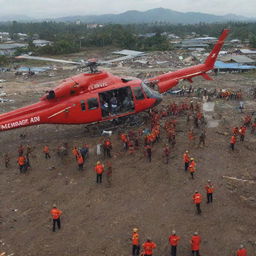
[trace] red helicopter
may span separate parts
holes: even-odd
[[[162,101],[162,94],[178,84],[180,80],[187,80],[191,83],[194,76],[201,76],[207,80],[212,80],[206,72],[212,69],[219,53],[230,30],[224,29],[213,49],[203,64],[201,64],[160,75],[143,81],[139,79],[127,79],[115,76],[105,71],[98,71],[97,66],[103,63],[98,63],[94,60],[89,61],[82,64],[90,68],[91,73],[83,73],[63,80],[61,84],[42,97],[39,102],[10,112],[6,113],[0,115],[0,131],[4,131],[27,126],[42,124],[84,124],[95,123],[112,120],[144,111],[157,105]],[[22,58],[49,60],[53,59],[50,59],[30,56],[24,57]],[[149,85],[153,85],[158,86],[158,91],[151,89]],[[63,61],[67,63],[82,65],[79,62],[75,62]],[[59,62],[64,62],[59,60],[53,60]]]

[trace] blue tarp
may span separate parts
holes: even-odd
[[[241,70],[247,70],[256,69],[256,66],[247,65],[243,65],[238,63],[225,63],[221,61],[216,61],[215,64],[214,68],[219,69],[224,69]]]

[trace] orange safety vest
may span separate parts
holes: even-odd
[[[83,158],[80,154],[78,155],[77,156],[77,163],[79,164],[83,164],[84,162]]]
[[[195,193],[192,198],[193,198],[194,203],[196,204],[200,204],[202,200],[202,197],[200,193]]]
[[[135,231],[132,235],[132,244],[135,245],[139,245],[139,234],[136,232]]]
[[[48,146],[44,146],[43,152],[45,153],[49,153],[49,147]]]
[[[195,172],[196,171],[195,168],[196,164],[195,163],[193,159],[189,165],[189,171],[191,172]]]
[[[230,143],[233,144],[237,143],[236,142],[236,138],[237,137],[233,136],[232,135]]]
[[[190,158],[188,154],[186,153],[184,153],[183,158],[184,162],[187,163],[190,161]]]
[[[20,156],[20,158],[19,156],[17,161],[20,166],[25,165],[26,161],[26,158],[24,156]]]
[[[169,241],[170,245],[175,246],[177,246],[178,242],[180,239],[180,237],[176,235],[172,235],[169,237]]]
[[[52,208],[51,213],[53,219],[57,219],[61,216],[62,212],[62,211],[56,208]]]
[[[95,170],[97,174],[102,174],[104,170],[104,166],[101,164],[99,164],[95,166]]]
[[[200,249],[201,237],[197,235],[193,235],[195,236],[192,236],[191,243],[191,249],[194,251],[198,251]]]
[[[147,242],[143,244],[144,252],[145,255],[152,255],[154,247],[155,248],[156,248],[156,244],[152,242]]]
[[[209,194],[213,193],[214,189],[215,188],[211,185],[206,185],[205,187],[207,194]]]

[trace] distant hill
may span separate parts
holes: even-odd
[[[1,23],[3,20],[4,22],[11,21],[23,21],[25,22],[34,20],[33,18],[23,15],[0,15],[0,19]]]
[[[162,8],[156,8],[144,12],[140,11],[131,10],[120,14],[112,14],[96,15],[74,16],[63,17],[55,19],[56,21],[69,22],[74,22],[79,20],[85,23],[110,23],[121,24],[142,23],[165,22],[175,24],[193,24],[201,22],[209,23],[231,21],[253,21],[253,19],[245,17],[232,14],[229,14],[222,16],[215,15],[196,12],[190,12],[184,13]]]

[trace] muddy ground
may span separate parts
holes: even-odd
[[[93,136],[85,132],[84,126],[43,125],[2,132],[0,146],[1,158],[7,151],[11,157],[11,167],[6,169],[2,163],[0,169],[0,194],[1,198],[0,223],[0,252],[6,252],[6,255],[29,256],[96,256],[100,255],[115,256],[131,256],[131,232],[133,227],[139,227],[141,243],[149,236],[157,245],[154,255],[169,255],[168,237],[174,228],[181,237],[177,255],[190,255],[189,241],[194,231],[198,231],[202,238],[201,255],[232,255],[242,242],[252,256],[256,250],[256,184],[255,161],[256,137],[247,132],[244,143],[238,142],[234,153],[229,148],[231,126],[240,125],[244,115],[238,112],[238,102],[213,99],[215,103],[214,112],[207,114],[221,121],[217,127],[207,129],[206,148],[188,147],[187,132],[191,124],[187,125],[185,116],[178,117],[177,134],[177,144],[171,151],[171,162],[167,165],[163,163],[162,149],[167,137],[162,130],[161,141],[153,147],[152,163],[147,162],[143,154],[142,139],[139,150],[133,156],[123,152],[121,143],[115,132],[112,136],[113,148],[113,180],[111,188],[107,187],[105,175],[101,186],[95,183],[95,173],[93,169],[96,161],[95,146],[102,138]],[[1,103],[1,113],[35,102],[48,88],[52,88],[65,76],[71,75],[71,71],[58,72],[53,78],[41,75],[26,80],[20,77],[16,78],[11,74],[0,75],[9,82],[0,84],[9,98],[16,102]],[[220,74],[210,82],[198,77],[192,86],[243,89],[246,111],[255,110],[256,104],[248,94],[249,88],[256,85],[256,78],[255,74]],[[29,144],[35,148],[31,158],[31,170],[26,174],[20,174],[16,164],[18,144]],[[71,150],[73,146],[80,146],[87,142],[90,147],[90,155],[83,172],[79,172]],[[182,155],[187,148],[197,163],[197,170],[194,181],[183,169]],[[54,233],[51,230],[51,217],[49,212],[54,202],[63,211],[62,229]],[[207,206],[204,188],[209,178],[216,188],[213,204]],[[192,195],[196,189],[203,194],[202,215],[197,215],[192,200]],[[69,144],[69,154],[62,162],[57,153],[57,147],[65,142]],[[185,98],[170,95],[165,97],[162,106],[174,101],[179,102]],[[47,143],[50,147],[51,159],[45,160],[41,149]],[[116,67],[112,69],[115,74],[131,74],[129,68]],[[248,181],[233,181],[222,176],[234,177]],[[151,70],[133,70],[134,73],[147,73]],[[25,139],[20,138],[20,134],[26,134]],[[149,127],[149,123],[145,123],[142,127]]]

